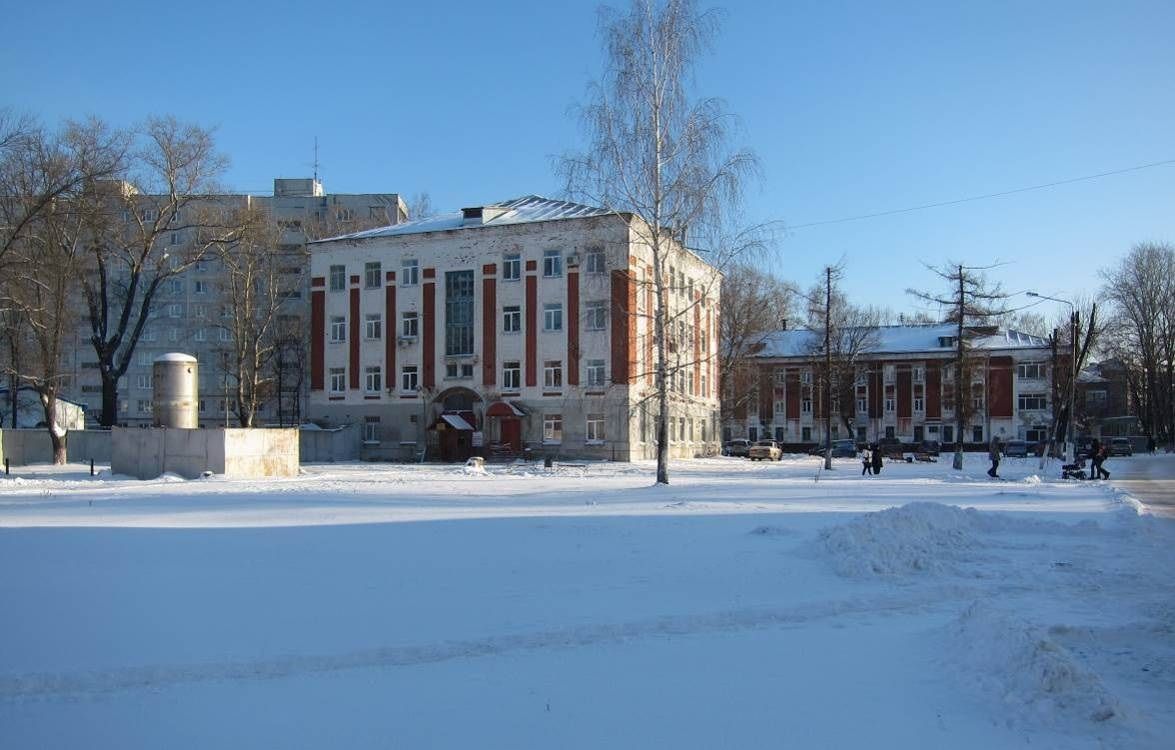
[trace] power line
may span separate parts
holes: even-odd
[[[1175,158],[1100,173],[992,193],[886,211],[793,225],[785,225],[785,229],[790,230],[850,222],[954,205],[981,200],[1007,196],[1020,193],[1038,190],[1142,170],[1165,165],[1175,164]]]

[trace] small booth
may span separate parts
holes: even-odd
[[[474,419],[472,412],[460,413],[445,412],[439,415],[429,428],[437,434],[440,460],[448,462],[464,462],[475,453],[475,436],[480,439],[480,433],[476,433],[472,420]]]
[[[500,400],[491,404],[486,411],[486,430],[488,438],[489,454],[492,457],[506,458],[520,456],[522,452],[522,420],[527,413],[513,403]]]

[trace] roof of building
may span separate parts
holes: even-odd
[[[475,208],[483,210],[490,209],[491,215],[475,223],[465,220],[465,210],[445,213],[430,217],[316,241],[318,243],[340,240],[354,240],[407,235],[456,230],[608,215],[614,213],[606,209],[534,195],[529,195]]]
[[[894,354],[951,352],[954,344],[943,345],[941,339],[954,337],[957,333],[956,324],[946,323],[931,325],[905,326],[878,326],[872,345],[866,347],[864,353],[873,354]],[[764,358],[805,357],[818,349],[822,341],[822,334],[806,329],[794,329],[774,332],[765,338],[763,347],[755,356]],[[970,348],[984,350],[1031,349],[1048,347],[1048,342],[1043,338],[1010,330],[985,329],[970,338]]]

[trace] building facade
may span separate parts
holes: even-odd
[[[290,345],[282,348],[275,363],[278,374],[274,393],[258,415],[257,425],[299,424],[309,391],[309,360],[305,351],[309,324],[309,270],[305,247],[308,239],[368,227],[400,223],[407,219],[407,208],[399,194],[328,194],[316,178],[275,179],[273,196],[226,194],[203,196],[188,204],[187,211],[259,208],[269,214],[278,227],[277,240],[285,251],[280,275],[285,301],[276,327],[289,333]],[[200,364],[200,425],[205,426],[236,424],[232,382],[224,360],[231,341],[223,270],[212,252],[200,261],[165,281],[155,298],[152,313],[140,337],[130,366],[119,382],[119,423],[127,426],[148,425],[152,420],[152,362],[161,354],[178,351],[196,356]],[[66,357],[67,381],[64,392],[84,405],[89,424],[93,424],[102,410],[102,386],[84,312],[79,310],[81,325]],[[168,255],[180,259],[194,245],[197,230],[178,228],[162,233]],[[150,221],[154,196],[143,195],[140,202],[144,220]],[[185,223],[182,216],[173,220],[178,226]]]
[[[956,327],[952,324],[919,326],[883,326],[871,334],[854,364],[851,391],[836,389],[846,396],[833,399],[831,438],[867,443],[883,438],[897,438],[905,442],[932,440],[951,445],[957,440],[955,406],[957,394],[968,399],[971,414],[964,427],[963,442],[982,445],[992,438],[1046,440],[1052,416],[1051,353],[1047,340],[1016,332],[989,328],[969,329],[969,381],[960,388],[955,370]],[[752,356],[760,397],[739,408],[724,426],[724,438],[772,439],[793,444],[824,442],[826,421],[823,389],[819,384],[822,361],[818,334],[806,329],[773,333]]]
[[[311,385],[308,416],[325,427],[358,422],[363,427],[364,459],[409,460],[423,457],[456,460],[475,454],[511,456],[537,453],[623,460],[655,456],[655,428],[652,252],[638,238],[633,217],[583,205],[531,196],[311,244]],[[714,360],[720,276],[694,253],[675,247],[668,260],[667,328],[673,330],[674,374],[669,420],[671,453],[678,456],[709,455],[718,451],[718,407]]]

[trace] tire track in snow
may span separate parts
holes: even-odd
[[[160,688],[200,682],[268,680],[362,669],[407,667],[545,649],[617,644],[640,638],[725,633],[773,627],[797,626],[830,618],[859,615],[898,615],[913,610],[941,605],[976,596],[978,588],[954,585],[923,589],[916,596],[898,597],[891,595],[813,603],[791,608],[754,608],[693,615],[669,615],[628,622],[602,624],[410,646],[383,647],[337,654],[290,655],[252,661],[173,665],[157,665],[68,673],[30,673],[0,676],[0,701],[8,702]]]

